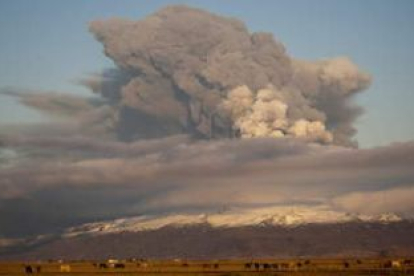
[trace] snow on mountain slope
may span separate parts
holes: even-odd
[[[370,222],[394,222],[403,220],[399,216],[390,213],[373,216],[354,214],[331,210],[326,206],[317,206],[311,207],[307,206],[283,207],[254,208],[237,208],[218,213],[186,214],[171,214],[156,216],[139,216],[86,224],[68,229],[63,235],[68,237],[86,234],[102,234],[124,232],[136,232],[140,231],[155,230],[167,226],[183,226],[199,224],[208,224],[213,227],[236,227],[256,225],[256,226],[265,225],[294,226],[312,223],[343,223],[355,221]]]

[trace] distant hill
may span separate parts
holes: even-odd
[[[253,258],[273,257],[277,258],[286,257],[327,257],[354,256],[368,257],[394,255],[414,255],[414,222],[404,220],[393,222],[360,222],[356,221],[341,223],[312,223],[289,226],[283,225],[258,225],[231,227],[213,227],[208,224],[199,224],[176,226],[166,226],[158,229],[133,232],[129,231],[97,234],[81,234],[74,236],[62,236],[47,240],[40,244],[34,245],[21,251],[5,252],[0,255],[0,259],[72,259],[143,258],[157,258],[170,259],[177,258],[200,259]]]

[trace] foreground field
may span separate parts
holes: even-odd
[[[0,275],[109,275],[160,275],[164,276],[201,275],[245,276],[254,275],[355,275],[414,275],[414,258],[389,258],[387,259],[313,259],[279,260],[271,259],[249,260],[222,260],[198,261],[174,260],[167,261],[151,260],[117,260],[95,261],[74,261],[70,262],[56,261],[23,263],[19,262],[6,262],[0,263]]]

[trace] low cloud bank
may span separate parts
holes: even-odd
[[[294,139],[259,138],[255,139],[227,139],[212,141],[196,141],[184,136],[126,143],[79,137],[75,138],[4,138],[0,140],[5,149],[0,157],[0,190],[0,220],[5,227],[3,235],[28,231],[19,230],[19,221],[32,221],[34,233],[84,222],[132,215],[183,212],[214,212],[234,206],[247,208],[274,205],[314,204],[328,205],[334,210],[373,214],[396,212],[410,217],[414,208],[410,198],[414,181],[414,142],[405,143],[370,149],[352,149],[333,146],[323,146]]]

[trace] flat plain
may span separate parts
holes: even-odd
[[[396,258],[358,259],[353,258],[323,259],[304,259],[275,259],[223,260],[184,260],[180,259],[170,260],[146,260],[140,259],[88,261],[68,261],[56,260],[29,262],[0,262],[0,275],[75,275],[79,276],[96,275],[146,275],[175,276],[190,275],[203,276],[207,275],[234,276],[269,275],[275,276],[280,275],[414,275],[414,258]]]

